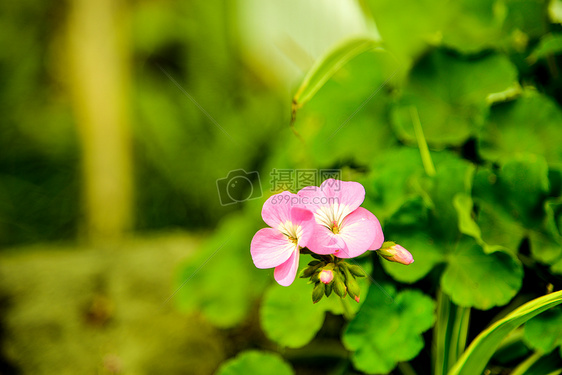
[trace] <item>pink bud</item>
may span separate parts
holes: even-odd
[[[355,296],[355,298],[354,298],[357,303],[359,303],[360,299],[360,297],[359,296]]]
[[[333,277],[333,271],[331,270],[322,270],[319,275],[319,279],[322,283],[327,284],[328,284],[332,281]]]
[[[408,265],[414,262],[413,257],[410,252],[403,247],[397,244],[393,244],[391,247],[385,248],[380,249],[380,253],[386,260],[403,264]]]

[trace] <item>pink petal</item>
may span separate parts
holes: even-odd
[[[348,215],[360,206],[364,199],[365,195],[365,191],[362,185],[356,182],[333,180],[335,179],[327,179],[317,190],[306,188],[298,192],[299,199],[299,203],[313,212],[318,223],[327,226],[331,225],[334,221],[339,222]]]
[[[352,258],[360,255],[367,251],[374,242],[380,227],[378,220],[372,213],[365,209],[360,207],[353,212],[344,219],[338,235],[345,243],[345,247],[334,253],[335,256],[342,258]]]
[[[369,247],[369,250],[379,250],[384,242],[384,236],[381,225],[379,221],[376,217],[377,216],[373,215],[376,225],[375,238],[373,242]]]
[[[290,214],[290,220],[292,224],[296,226],[300,226],[302,231],[298,239],[299,246],[306,247],[309,241],[313,234],[316,223],[315,224],[314,216],[311,211],[302,208],[296,207],[292,207]]]
[[[262,208],[262,218],[271,228],[276,228],[290,220],[291,214],[291,209],[296,203],[298,199],[296,195],[286,191],[274,195],[267,199]]]
[[[297,247],[297,245],[290,241],[287,236],[276,230],[271,228],[265,228],[258,231],[254,236],[251,243],[251,256],[256,267],[263,269],[276,267],[287,261]]]
[[[333,254],[337,250],[345,246],[345,244],[339,236],[334,234],[331,230],[320,224],[315,224],[314,232],[307,245],[308,249],[315,253],[323,255],[329,254]]]
[[[320,187],[326,197],[337,198],[335,201],[341,206],[346,206],[349,210],[350,213],[355,210],[363,203],[365,196],[365,188],[359,183],[351,181],[341,181],[332,179],[328,179],[322,183]]]
[[[279,284],[283,286],[290,286],[295,279],[299,264],[299,251],[295,250],[287,261],[280,265],[275,268],[274,273],[274,278]]]

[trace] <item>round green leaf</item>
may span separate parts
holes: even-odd
[[[489,110],[488,95],[504,91],[516,83],[517,71],[506,57],[494,54],[477,60],[467,61],[438,50],[429,54],[414,67],[398,101],[392,110],[391,116],[395,131],[400,138],[414,144],[416,140],[411,114],[412,106],[417,109],[425,137],[428,143],[435,147],[443,147],[447,145],[459,145],[465,142],[484,122]]]
[[[251,350],[242,352],[235,357],[223,363],[217,371],[215,375],[261,375],[265,374],[288,375],[294,375],[294,372],[292,368],[279,354],[270,352]]]
[[[284,287],[277,284],[273,285],[266,291],[260,310],[260,322],[266,336],[273,341],[283,346],[294,348],[302,347],[312,340],[322,326],[324,319],[325,311],[324,307],[317,304],[312,304],[311,295],[313,285],[308,284],[306,279],[297,279],[288,287]]]
[[[318,303],[313,304],[311,296],[314,285],[308,283],[307,279],[297,278],[288,288],[275,284],[271,285],[265,294],[260,309],[260,321],[263,331],[269,339],[282,346],[294,348],[302,347],[310,342],[323,325],[325,314],[328,310],[334,314],[343,314],[342,299],[333,292],[328,298],[324,296]],[[360,302],[356,303],[347,296],[344,303],[348,304],[350,312],[354,314],[364,302],[369,290],[369,277],[364,277],[357,280],[361,289]],[[368,275],[372,268],[367,258],[360,260],[349,259],[349,264],[356,264],[361,266]],[[300,263],[304,263],[303,258]]]
[[[524,96],[512,102],[498,104],[492,108],[489,121],[481,131],[479,139],[479,153],[485,159],[493,161],[501,161],[514,155],[522,153],[532,153],[544,156],[549,164],[559,164],[562,159],[562,133],[559,128],[562,121],[562,112],[555,102],[544,95],[533,92],[527,92]]]
[[[395,280],[406,283],[412,283],[417,281],[424,277],[433,269],[436,264],[446,261],[446,250],[439,244],[435,244],[434,241],[427,232],[427,228],[411,228],[406,235],[400,236],[399,241],[400,245],[409,250],[414,259],[414,263],[406,266],[398,263],[381,260],[383,266],[386,272],[392,276]],[[390,230],[390,233],[399,233],[399,231]],[[388,240],[399,240],[393,237]]]
[[[449,263],[442,276],[441,283],[443,290],[455,304],[465,307],[473,307],[484,310],[507,304],[519,290],[522,284],[523,270],[521,264],[514,256],[502,251],[496,251],[488,255],[471,239],[465,238],[459,245],[457,251],[449,255]]]
[[[397,362],[412,360],[425,345],[421,334],[433,325],[435,318],[434,312],[435,304],[432,299],[417,290],[408,290],[397,293],[392,285],[371,285],[367,299],[359,311],[355,319],[350,322],[343,336],[343,342],[346,348],[354,352],[351,358],[353,363],[356,368],[367,373],[388,373],[395,367]]]

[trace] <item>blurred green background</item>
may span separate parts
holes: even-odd
[[[562,172],[562,64],[562,3],[553,0],[401,1],[258,1],[101,1],[73,0],[58,3],[27,0],[0,2],[0,374],[211,374],[224,361],[242,350],[256,348],[279,349],[259,328],[259,297],[272,281],[272,272],[254,269],[249,252],[250,237],[261,227],[260,206],[274,190],[271,173],[277,169],[341,169],[343,179],[363,181],[371,198],[365,203],[384,223],[420,190],[409,179],[421,164],[409,109],[416,107],[437,166],[447,151],[475,165],[499,169],[516,156],[542,165],[549,178],[543,196],[558,197]],[[292,98],[307,71],[336,43],[357,35],[370,35],[384,47],[359,55],[334,74],[311,101],[297,111],[294,129],[290,128]],[[562,271],[560,242],[537,259]],[[308,367],[298,348],[283,352],[304,373],[318,373]],[[431,265],[397,280],[412,283],[427,274],[439,256],[428,251]],[[229,190],[232,178],[247,172],[248,179]],[[336,331],[342,322],[328,317],[324,325]],[[337,359],[343,349],[337,345],[324,348]],[[553,225],[559,229],[561,209],[554,207]],[[483,236],[494,244],[492,231],[486,227]],[[486,224],[498,225],[494,216]]]

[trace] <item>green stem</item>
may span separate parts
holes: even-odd
[[[412,106],[410,109],[414,130],[421,156],[423,165],[426,173],[430,177],[435,175],[436,171],[433,163],[431,157],[429,150],[423,131],[421,123],[418,112],[415,106]]]
[[[437,320],[434,332],[433,361],[435,375],[445,375],[453,364],[457,361],[464,351],[468,332],[470,313],[470,308],[466,308],[458,306],[451,302],[448,296],[439,290],[437,294]]]
[[[455,317],[453,328],[451,333],[451,337],[449,353],[449,362],[447,363],[454,364],[465,350],[469,324],[470,316],[470,308],[456,306]]]
[[[448,321],[450,306],[448,298],[439,288],[437,295],[437,318],[433,333],[433,340],[434,344],[432,348],[432,357],[433,361],[434,375],[445,375],[448,369],[448,356],[445,355],[446,349]]]
[[[511,373],[511,375],[524,375],[541,357],[542,359],[543,353],[540,351],[536,351],[524,361],[519,364]]]

